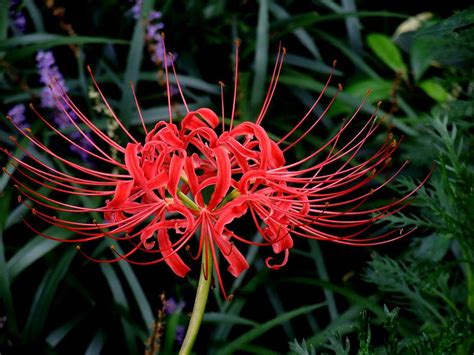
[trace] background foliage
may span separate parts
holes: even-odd
[[[472,219],[474,212],[473,126],[474,92],[474,9],[454,0],[449,11],[433,2],[429,5],[346,0],[296,1],[143,1],[143,19],[151,11],[161,11],[168,46],[177,56],[176,64],[186,96],[194,107],[206,106],[220,108],[218,80],[232,87],[233,43],[239,37],[242,43],[238,120],[252,120],[262,102],[279,42],[289,50],[276,96],[264,125],[277,136],[286,130],[293,118],[301,116],[321,91],[334,59],[338,60],[334,85],[340,82],[346,87],[315,136],[302,144],[297,156],[325,140],[345,115],[351,114],[369,88],[372,92],[362,114],[370,114],[380,99],[387,123],[371,145],[383,140],[388,129],[404,140],[393,162],[397,167],[407,158],[413,162],[392,188],[401,193],[409,190],[435,165],[434,173],[410,209],[389,218],[394,226],[414,225],[420,227],[410,237],[382,248],[361,249],[298,240],[287,267],[276,272],[264,268],[263,253],[252,247],[246,251],[252,268],[237,280],[227,279],[235,295],[231,302],[224,302],[217,288],[210,300],[196,348],[197,353],[226,354],[238,351],[247,353],[350,354],[471,354],[474,350],[474,233]],[[163,265],[138,269],[125,263],[97,265],[79,256],[72,245],[61,245],[33,234],[21,221],[30,218],[21,204],[7,174],[0,177],[0,354],[125,353],[173,353],[178,347],[177,333],[186,325],[194,294],[197,271],[184,281],[178,279]],[[35,58],[39,51],[52,50],[70,93],[97,125],[106,130],[113,130],[87,75],[86,64],[92,67],[107,96],[123,121],[133,130],[139,123],[128,82],[134,82],[148,123],[167,116],[162,64],[152,58],[153,45],[146,33],[148,22],[134,19],[131,2],[116,0],[73,2],[49,0],[1,1],[0,6],[0,99],[2,119],[15,105],[38,103],[42,90]],[[27,108],[25,122],[47,142],[51,135]],[[8,136],[16,134],[4,118],[0,125],[0,146],[14,150]],[[45,226],[45,233],[63,238],[72,237],[65,231]],[[95,255],[106,255],[109,241],[88,252]],[[80,160],[76,152],[65,151],[69,159]],[[172,300],[182,304],[170,311],[167,307]],[[173,110],[183,113],[180,101],[176,100]],[[326,91],[329,99],[335,91],[334,86]]]

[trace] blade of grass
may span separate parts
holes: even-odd
[[[358,17],[354,16],[349,16],[344,19],[346,27],[347,35],[352,49],[358,52],[361,52],[363,46],[360,32],[361,26],[360,22]],[[357,13],[356,4],[354,0],[341,0],[342,6],[344,13]]]
[[[310,53],[317,59],[321,59],[321,55],[312,37],[308,33],[308,32],[302,29],[297,29],[292,33],[297,37],[301,44],[303,44]],[[278,20],[289,19],[292,17],[283,7],[278,5],[274,3],[270,3],[270,11]]]
[[[141,13],[141,17],[137,21],[133,33],[127,57],[127,62],[122,85],[122,95],[119,106],[119,111],[123,119],[130,117],[133,106],[134,108],[132,93],[130,89],[130,82],[137,84],[142,61],[145,42],[145,35],[144,22],[147,18],[150,11],[154,5],[155,0],[144,0],[142,4]]]
[[[283,304],[273,284],[270,284],[265,287],[265,291],[272,306],[276,315],[285,313],[285,308],[284,310]],[[292,339],[296,337],[292,326],[290,322],[282,322],[282,327],[288,338]],[[263,261],[260,258],[255,264],[257,271],[260,272],[265,268]]]
[[[72,319],[68,319],[67,322],[62,325],[51,332],[46,338],[46,343],[50,345],[50,346],[54,348],[73,330],[81,321],[85,319],[87,314],[82,313]]]
[[[291,319],[303,314],[311,312],[326,305],[325,303],[320,303],[316,304],[303,306],[294,310],[285,313],[278,316],[271,320],[260,325],[245,333],[241,336],[224,346],[220,351],[221,354],[230,354],[242,348],[246,344],[257,338],[276,326]]]
[[[353,62],[353,64],[363,72],[367,74],[369,77],[377,79],[380,77],[368,64],[366,64],[362,57],[356,53],[353,52],[351,48],[349,48],[346,44],[335,37],[324,32],[323,31],[315,30],[315,33],[317,37],[322,39],[326,41],[343,52],[344,55]]]
[[[36,261],[41,258],[59,245],[61,243],[39,236],[37,236],[24,245],[21,249],[17,251],[7,264],[7,269],[13,279],[17,277],[22,272],[29,267]],[[57,235],[60,230],[56,227],[52,227],[45,230],[44,233],[48,235]],[[69,232],[62,232],[70,235],[72,234]]]
[[[105,332],[102,330],[98,330],[95,334],[86,350],[84,354],[87,355],[99,355],[102,353],[102,349],[105,343],[107,337]]]
[[[272,33],[276,33],[280,36],[283,36],[301,27],[309,27],[317,23],[329,22],[336,20],[343,20],[349,17],[365,18],[366,17],[389,17],[407,19],[409,16],[405,14],[386,11],[359,11],[355,12],[348,12],[337,14],[321,15],[316,12],[311,12],[300,15],[294,15],[290,18],[273,22],[269,29]]]
[[[176,330],[179,324],[180,314],[178,313],[172,313],[167,316],[165,334],[164,341],[164,345],[160,352],[161,353],[166,355],[169,354],[173,354],[172,350],[173,346],[176,342]]]
[[[3,240],[3,230],[4,229],[0,228],[0,269],[3,272],[0,272],[0,297],[3,301],[4,305],[6,309],[7,321],[8,319],[7,326],[11,333],[18,334],[18,327],[13,303],[13,299],[11,291],[11,276],[6,265],[5,252],[5,248]]]
[[[323,62],[317,60],[305,58],[305,57],[289,53],[287,53],[285,57],[285,65],[291,65],[313,71],[315,72],[329,75],[333,71],[332,67],[327,65]],[[337,76],[342,76],[344,73],[336,69],[333,74]]]
[[[308,241],[310,246],[310,251],[311,255],[316,267],[317,274],[320,280],[329,282],[329,276],[327,270],[325,266],[323,254],[317,241]],[[331,320],[334,320],[339,314],[336,303],[334,295],[332,291],[324,287],[324,294],[328,305],[328,309]]]
[[[134,272],[129,263],[122,262],[118,264],[128,283],[133,295],[136,302],[140,310],[142,317],[147,329],[151,327],[154,321],[154,318],[151,306]],[[119,253],[123,253],[117,243],[114,243],[115,248],[117,249]]]
[[[234,297],[231,302],[224,302],[220,309],[223,314],[239,316],[242,310],[245,306],[247,299],[246,297]],[[250,294],[256,292],[257,287],[258,287],[268,279],[268,270],[264,270],[253,277],[244,287],[239,289],[239,294],[245,295],[246,294]],[[213,340],[218,341],[222,341],[222,339],[227,339],[227,338],[233,327],[233,324],[220,324],[213,333]]]
[[[40,337],[43,331],[44,326],[49,314],[52,303],[56,295],[57,290],[61,282],[69,269],[69,267],[75,255],[75,250],[70,250],[65,253],[58,262],[50,266],[46,272],[44,277],[36,292],[24,330],[22,332],[22,341],[26,344],[31,341]]]
[[[106,44],[114,43],[117,44],[128,44],[126,40],[101,37],[83,36],[67,36],[44,33],[34,33],[36,34],[31,34],[12,38],[0,43],[0,49],[8,51],[5,59],[12,62],[30,57],[40,50],[45,50],[54,47],[63,45]]]
[[[107,282],[112,293],[115,305],[129,314],[128,302],[124,290],[120,281],[112,265],[108,264],[101,264],[100,266],[103,274]],[[124,332],[125,339],[128,351],[126,352],[129,354],[137,354],[137,346],[136,339],[134,335],[134,330],[125,317],[121,317],[121,321]]]
[[[223,324],[224,323],[238,325],[245,325],[254,327],[258,325],[259,323],[236,315],[224,313],[209,312],[204,315],[203,320],[204,322],[211,323]]]
[[[33,22],[35,28],[37,32],[44,32],[44,25],[41,13],[37,7],[33,0],[23,0],[23,4],[24,4]],[[4,1],[7,2],[8,4],[8,1]]]
[[[273,351],[269,349],[268,348],[268,347],[259,346],[255,345],[251,345],[247,344],[248,345],[244,345],[241,349],[238,349],[242,352],[244,352],[247,354],[255,354],[262,355],[260,354],[271,355],[278,355],[282,353],[280,352]]]
[[[372,297],[368,297],[362,296],[350,289],[345,287],[336,285],[328,281],[315,279],[311,278],[297,277],[291,279],[283,280],[286,282],[299,284],[312,285],[316,287],[322,287],[331,291],[339,294],[343,296],[348,300],[365,308],[369,310],[379,317],[383,317],[384,313],[383,308],[374,301]]]

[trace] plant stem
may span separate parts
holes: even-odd
[[[210,248],[204,248],[204,252],[202,254],[202,262],[200,276],[198,286],[197,288],[195,301],[190,321],[183,343],[179,352],[180,355],[186,355],[190,354],[198,333],[204,313],[208,297],[211,282],[212,266],[212,257],[210,254]]]

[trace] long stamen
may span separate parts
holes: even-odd
[[[161,34],[162,41],[161,42],[163,53],[163,61],[165,71],[166,85],[167,96],[168,106],[169,123],[172,123],[173,121],[172,117],[171,98],[170,84],[169,77],[167,61],[166,49],[165,44],[165,36],[163,32]]]
[[[170,61],[173,72],[173,73],[178,89],[179,92],[184,105],[187,113],[189,113],[189,109],[183,93],[175,67],[172,53],[168,53],[168,54],[170,57]]]
[[[144,120],[140,106],[135,92],[134,86],[132,81],[130,81],[130,87],[134,98],[135,104],[137,108],[139,116],[142,126],[144,132],[146,136],[148,133]]]
[[[225,84],[221,81],[219,81],[220,90],[221,102],[222,123],[222,132],[226,131],[225,130],[225,110],[224,91]]]

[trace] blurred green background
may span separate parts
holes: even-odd
[[[17,134],[5,116],[17,117],[45,142],[50,142],[51,133],[28,108],[29,102],[40,106],[45,85],[41,82],[37,54],[51,52],[72,98],[97,125],[110,134],[115,129],[92,85],[85,66],[89,65],[114,109],[127,127],[138,132],[140,123],[129,85],[133,81],[148,125],[168,115],[163,67],[152,34],[165,31],[167,47],[176,56],[175,64],[186,99],[192,108],[209,107],[220,113],[220,80],[226,84],[226,106],[231,107],[235,39],[241,39],[237,121],[255,120],[264,99],[280,42],[288,50],[274,100],[264,122],[265,128],[279,138],[314,104],[336,60],[335,78],[325,94],[328,102],[340,82],[345,88],[314,134],[302,143],[290,159],[301,158],[337,131],[341,118],[352,114],[370,88],[372,92],[360,115],[369,117],[380,100],[386,123],[361,154],[366,157],[384,140],[389,130],[404,140],[393,160],[396,167],[408,159],[412,162],[391,188],[396,195],[410,190],[436,165],[433,175],[408,210],[390,217],[391,227],[419,226],[411,236],[383,247],[353,248],[298,239],[285,269],[269,271],[263,261],[267,253],[252,247],[245,251],[252,268],[236,280],[226,276],[225,282],[235,297],[225,303],[217,287],[211,295],[195,351],[199,354],[253,353],[258,354],[472,354],[474,350],[474,172],[473,168],[474,10],[467,1],[435,2],[390,2],[346,0],[280,1],[119,1],[0,0],[0,146],[21,154],[8,137]],[[137,268],[125,263],[95,264],[82,257],[71,244],[60,244],[34,234],[21,220],[35,220],[20,203],[8,173],[0,176],[0,354],[121,354],[152,353],[172,354],[178,350],[179,334],[187,324],[198,276],[197,266],[185,281],[175,277],[165,264]],[[65,230],[38,224],[42,232],[60,238],[71,238]],[[98,257],[108,254],[109,240],[87,252]],[[178,118],[185,112],[178,95],[173,95],[173,111]],[[74,161],[82,161],[79,153],[63,148],[61,153]],[[52,120],[57,114],[51,106],[40,111]],[[7,157],[0,155],[1,165],[7,165]],[[40,157],[24,140],[22,145]],[[325,108],[317,106],[315,117]]]

